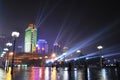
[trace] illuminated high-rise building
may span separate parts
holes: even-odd
[[[37,53],[41,54],[48,53],[48,45],[47,41],[43,39],[39,39],[37,42],[36,48],[37,50],[36,49]]]
[[[65,46],[64,46],[62,51],[63,51],[64,54],[69,48]]]
[[[26,52],[35,52],[36,51],[36,47],[37,35],[37,29],[36,29],[34,24],[29,24],[28,28],[25,30],[25,37],[24,50]]]
[[[60,43],[55,43],[53,46],[53,53],[57,54],[55,55],[60,55],[62,53],[61,48],[61,47]]]

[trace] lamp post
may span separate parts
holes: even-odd
[[[7,54],[6,53],[10,50],[7,48],[2,49],[4,50],[6,58],[7,58]]]
[[[5,58],[6,58],[5,61],[5,68],[6,72],[8,69],[7,65],[8,67],[8,61],[7,54],[9,50],[8,48],[4,48],[4,51],[6,51]]]
[[[7,41],[6,46],[8,47],[8,51],[12,45],[12,43],[8,42]],[[7,55],[7,61],[8,59],[9,51]]]
[[[1,57],[5,57],[4,56],[6,53],[4,50],[1,55]]]
[[[6,46],[8,46],[8,48],[12,46],[12,43],[8,42],[7,44],[6,42]]]
[[[82,56],[81,50],[77,50],[76,53],[78,53],[78,57]]]
[[[12,45],[12,43],[8,42],[7,41],[6,46],[8,47],[8,51],[9,50]],[[10,54],[7,54],[7,58],[8,60],[8,55]],[[8,52],[8,53],[9,53],[10,52]]]
[[[52,57],[53,60],[56,56],[56,54],[54,53],[51,55]]]
[[[100,54],[102,54],[101,50],[103,49],[103,46],[99,45],[98,47],[97,45],[97,49],[100,51],[99,55],[100,57],[101,55]]]
[[[9,68],[8,64],[9,66],[9,57],[8,59],[10,48],[12,45],[12,43],[8,42],[7,41],[6,46],[7,46],[9,51],[8,52],[6,55],[6,70],[7,72]]]
[[[101,52],[99,53],[100,61],[100,65],[102,68],[102,58],[101,54],[102,54],[101,50],[103,49],[103,46],[99,45],[98,47],[97,45],[97,49]]]
[[[8,51],[9,49],[8,48],[4,48],[4,51]]]
[[[82,51],[78,50],[75,52],[79,53]]]
[[[19,35],[19,32],[14,31],[13,33],[12,31],[13,43],[13,53],[12,57],[11,70],[11,74],[13,74],[14,61],[15,48],[16,38],[19,37],[20,33]]]

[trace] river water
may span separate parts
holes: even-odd
[[[119,75],[118,77],[118,72],[116,68],[101,68],[103,69],[97,68],[87,68],[86,70],[83,68],[78,69],[76,68],[71,69],[73,70],[68,70],[68,68],[67,67],[63,68],[57,68],[56,70],[56,67],[51,68],[53,67],[27,67],[23,66],[25,67],[15,67],[14,69],[14,73],[15,74],[11,75],[11,69],[10,67],[8,72],[4,71],[6,70],[0,69],[0,80],[120,80]]]

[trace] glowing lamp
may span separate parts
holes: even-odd
[[[5,54],[7,52],[4,51],[1,53]]]
[[[12,37],[16,37],[14,38],[19,37],[20,33],[15,31],[13,32],[12,33]]]
[[[52,55],[53,58],[57,56],[56,55],[54,52]]]
[[[78,50],[75,52],[79,53],[82,51]]]
[[[8,51],[9,49],[8,48],[4,48],[4,51]]]
[[[38,50],[40,50],[40,47],[38,47]]]
[[[7,44],[6,42],[6,46],[10,47],[11,45],[12,47],[12,43],[8,42]]]
[[[45,56],[45,58],[48,58],[48,56]]]
[[[99,50],[103,48],[104,47],[100,45],[100,46],[97,47],[98,50],[99,48]]]
[[[13,54],[13,52],[10,52],[9,55],[12,56]]]
[[[46,50],[44,49],[46,48],[42,48],[42,51]]]

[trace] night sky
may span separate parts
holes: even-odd
[[[11,36],[11,32],[14,31],[19,31],[20,33],[20,37],[18,38],[17,45],[19,46],[23,46],[24,44],[24,32],[26,28],[27,28],[29,23],[35,23],[38,30],[38,39],[44,39],[48,42],[50,50],[56,39],[63,46],[67,46],[71,48],[83,41],[86,40],[92,39],[94,35],[96,35],[100,33],[103,33],[85,45],[91,44],[89,46],[83,47],[83,52],[87,53],[91,51],[92,50],[96,51],[96,46],[99,45],[103,45],[105,49],[106,48],[111,47],[115,47],[119,48],[120,46],[120,7],[118,2],[114,0],[112,2],[108,1],[104,1],[100,0],[94,1],[89,0],[84,2],[79,0],[1,0],[0,3],[0,34],[6,35],[7,39]],[[120,52],[120,49],[119,49],[114,52]],[[2,44],[2,40],[0,43]]]

